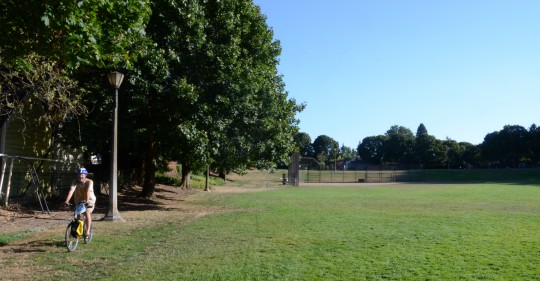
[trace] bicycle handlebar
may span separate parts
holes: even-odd
[[[69,207],[76,206],[76,205],[72,203],[70,202],[66,204],[66,203],[61,204],[64,206],[62,207]],[[88,203],[86,201],[82,201],[77,204],[77,205],[84,204],[85,207],[88,207]]]

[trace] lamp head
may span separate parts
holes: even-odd
[[[108,74],[108,78],[110,85],[116,88],[116,89],[120,88],[120,86],[122,83],[124,76],[122,73],[115,71]]]

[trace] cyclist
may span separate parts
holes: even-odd
[[[84,168],[78,168],[77,171],[77,178],[72,183],[64,204],[68,205],[71,198],[74,194],[74,198],[75,206],[81,202],[86,202],[86,207],[85,216],[87,228],[86,229],[85,237],[88,236],[91,228],[92,220],[91,214],[94,209],[96,201],[96,197],[93,188],[93,181],[87,178],[88,171]]]

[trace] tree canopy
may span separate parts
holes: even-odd
[[[143,196],[152,196],[156,166],[164,160],[180,160],[186,171],[210,167],[222,173],[248,167],[270,167],[285,160],[294,149],[293,137],[298,131],[296,115],[305,106],[289,98],[282,78],[277,69],[281,48],[259,7],[249,0],[214,1],[198,0],[193,1],[171,0],[145,1],[79,1],[51,0],[38,2],[6,0],[0,3],[0,30],[4,36],[0,40],[0,60],[7,74],[19,69],[26,70],[27,75],[32,74],[33,64],[29,57],[35,55],[51,62],[60,76],[74,81],[75,88],[59,94],[58,98],[70,97],[88,111],[88,115],[77,121],[67,118],[63,127],[65,134],[78,133],[80,141],[69,141],[85,148],[88,152],[107,157],[110,128],[102,125],[110,122],[111,91],[104,81],[105,74],[111,69],[123,71],[126,77],[120,91],[119,162],[138,166],[144,175]],[[7,106],[25,98],[14,91],[9,100],[3,103],[6,114],[11,109]],[[75,91],[83,88],[87,93]],[[68,110],[64,116],[73,115]]]
[[[332,138],[326,135],[319,135],[313,142],[313,149],[314,157],[321,163],[326,163],[327,166],[329,166],[337,159],[337,155],[339,151],[339,143]]]
[[[313,154],[312,150],[313,150],[311,143],[311,138],[308,133],[303,132],[299,132],[294,136],[294,140],[296,147],[298,153],[300,153],[300,156],[309,156]]]
[[[137,53],[132,51],[134,45],[144,39],[144,29],[150,13],[150,0],[98,1],[82,0],[78,1],[60,0],[35,1],[29,0],[2,0],[0,5],[0,56],[6,60],[21,64],[25,63],[29,54],[35,53],[70,69],[74,69],[84,65],[103,67],[120,66],[128,66],[136,59]]]
[[[0,2],[0,83],[0,93],[4,98],[0,103],[0,119],[7,120],[9,116],[13,117],[28,118],[21,111],[26,100],[36,102],[42,107],[53,134],[58,134],[62,123],[68,123],[79,117],[84,118],[87,112],[94,110],[94,96],[100,97],[99,88],[92,86],[85,88],[84,84],[93,85],[86,80],[96,81],[94,77],[82,74],[88,68],[101,68],[99,78],[104,79],[106,70],[118,67],[130,67],[137,57],[138,53],[133,51],[133,47],[145,40],[144,28],[150,14],[150,2],[145,0],[107,1],[91,1],[87,0],[75,1],[58,0],[36,1],[23,0],[19,1],[6,0]],[[86,98],[90,98],[90,102],[83,102]],[[57,135],[52,139],[60,140]]]
[[[248,167],[270,167],[278,161],[283,161],[293,149],[292,138],[297,131],[295,114],[304,108],[287,97],[281,77],[277,72],[278,57],[281,50],[258,7],[250,1],[238,0],[234,1],[154,1],[154,7],[157,12],[153,13],[147,28],[147,34],[156,45],[149,47],[148,53],[152,55],[152,60],[144,59],[136,66],[148,70],[160,70],[163,78],[157,79],[152,71],[140,72],[132,91],[139,101],[143,101],[140,108],[144,112],[140,127],[145,133],[146,152],[154,154],[154,161],[158,156],[182,160],[184,180],[191,168],[203,168],[210,165],[222,173]],[[153,120],[161,120],[157,126]],[[144,165],[151,166],[150,159]],[[153,82],[162,80],[158,85]]]

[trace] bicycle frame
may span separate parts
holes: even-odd
[[[80,236],[76,236],[72,235],[71,230],[73,223],[77,223],[77,220],[83,220],[83,234],[84,242],[87,244],[91,242],[93,234],[92,227],[90,230],[88,235],[84,235],[87,231],[85,212],[86,211],[85,202],[80,202],[82,203],[77,204],[74,209],[73,216],[70,221],[66,229],[65,234],[65,240],[68,251],[72,252],[77,248]]]

